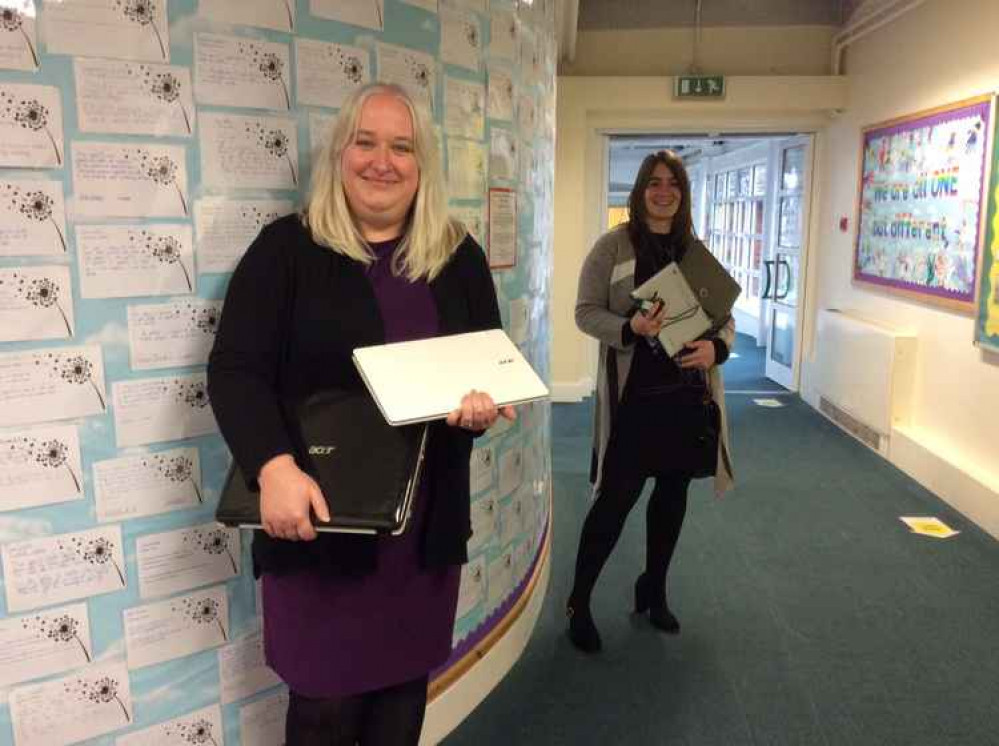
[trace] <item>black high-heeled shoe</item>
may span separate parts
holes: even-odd
[[[591,615],[588,605],[579,604],[574,602],[570,599],[566,608],[566,613],[568,620],[568,635],[575,647],[582,651],[590,654],[599,652],[602,648],[602,643],[599,632]]]
[[[649,585],[646,573],[644,573],[637,578],[634,589],[635,613],[639,615],[648,611],[650,622],[658,629],[668,634],[678,634],[680,630],[680,623],[670,610],[667,604],[664,590],[660,597],[656,598],[654,591]]]

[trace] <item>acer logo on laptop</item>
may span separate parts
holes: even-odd
[[[511,364],[515,362],[513,358],[503,358],[498,361],[498,364],[501,365]]]
[[[313,445],[308,447],[308,454],[315,456],[324,456],[332,454],[336,450],[336,446],[320,445]]]

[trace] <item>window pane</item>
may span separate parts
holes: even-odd
[[[775,307],[771,323],[771,336],[770,353],[771,359],[780,364],[789,367],[793,365],[793,360],[795,328],[795,316]]]
[[[746,168],[738,170],[738,192],[739,196],[749,196],[751,192],[752,180],[752,172],[751,168]]]
[[[754,200],[754,222],[752,232],[756,234],[760,234],[764,233],[764,204],[763,200]]]
[[[733,171],[726,174],[726,189],[725,196],[728,198],[734,198],[736,195],[737,186],[736,179],[736,173]]]
[[[796,248],[800,246],[800,218],[801,196],[790,196],[780,198],[778,236],[778,246],[790,248]]]
[[[803,174],[804,158],[805,150],[804,146],[798,146],[785,150],[783,156],[781,186],[782,190],[791,191],[800,190],[802,186],[801,182]]]
[[[753,194],[756,196],[762,196],[766,194],[766,178],[767,170],[765,165],[758,165],[753,168]]]

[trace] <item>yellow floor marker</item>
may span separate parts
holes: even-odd
[[[953,529],[935,517],[899,517],[909,528],[911,532],[922,535],[937,538],[949,538],[961,533]]]

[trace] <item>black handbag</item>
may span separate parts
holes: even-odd
[[[717,469],[721,424],[721,414],[718,405],[713,398],[709,387],[705,381],[701,396],[678,407],[678,414],[682,422],[683,437],[679,438],[677,444],[679,462],[693,479],[713,477]]]

